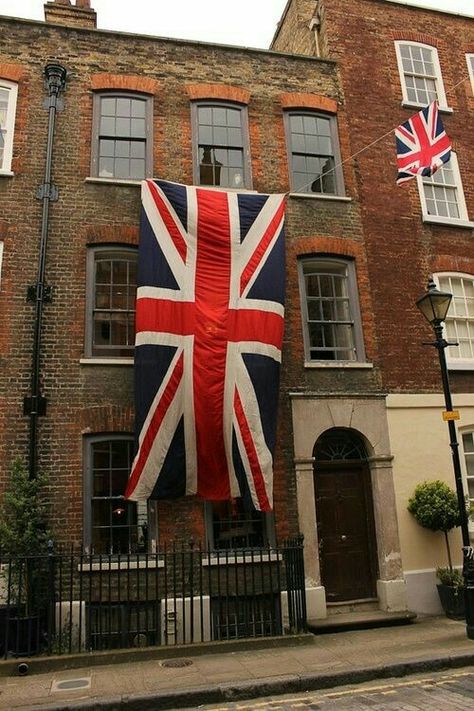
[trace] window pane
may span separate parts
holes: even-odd
[[[125,439],[116,438],[91,444],[92,456],[92,476],[93,482],[91,504],[91,541],[94,553],[125,553],[137,551],[138,538],[136,505],[130,502],[126,502],[122,499],[131,467],[132,455],[132,441],[129,437]],[[99,469],[98,463],[103,464]]]
[[[242,110],[216,106],[198,107],[198,128],[199,180],[200,184],[239,188],[244,186],[243,142],[241,123]],[[237,150],[227,149],[228,146],[238,147]]]
[[[199,107],[198,110],[198,120],[199,124],[204,124],[211,125],[212,121],[212,112],[210,107]]]
[[[290,115],[291,140],[292,188],[297,191],[306,192],[335,194],[337,189],[335,172],[334,150],[331,138],[331,129],[330,120],[322,117],[305,115],[299,116]]]
[[[107,158],[101,157],[99,161],[99,176],[108,178],[113,177],[114,173],[114,158]]]
[[[131,116],[135,118],[145,118],[146,104],[145,100],[132,99],[131,102]]]
[[[98,173],[99,177],[140,180],[144,178],[146,173],[146,121],[145,117],[147,100],[130,97],[101,97],[98,154]],[[115,141],[105,138],[107,137],[118,137]],[[133,137],[135,141],[125,140]]]
[[[314,262],[308,260],[303,266],[303,272],[307,272],[304,283],[306,288],[308,321],[307,326],[307,332],[310,358],[320,360],[356,360],[354,323],[351,313],[348,284],[348,267],[342,263],[334,261],[326,261]],[[315,298],[314,294],[320,294],[322,298]],[[319,274],[313,273],[319,269]]]
[[[115,118],[102,117],[100,123],[100,135],[108,135],[112,136],[116,134],[115,127]]]
[[[260,512],[245,512],[241,499],[233,499],[232,501],[212,502],[212,512],[214,543],[214,549],[238,549],[264,546],[265,541],[264,533],[264,515]]]
[[[101,116],[116,116],[116,98],[101,98]]]
[[[116,115],[119,117],[130,117],[131,113],[131,100],[124,98],[117,98],[116,103]]]

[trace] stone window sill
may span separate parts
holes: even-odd
[[[425,104],[420,104],[413,102],[406,101],[403,100],[401,104],[403,108],[413,109],[419,112],[419,111],[427,107]],[[454,112],[453,108],[447,106],[443,106],[439,105],[439,112],[447,114],[453,114]]]
[[[97,366],[104,365],[123,366],[134,365],[134,358],[81,358],[78,362],[82,365],[90,365]]]
[[[371,363],[350,361],[338,361],[340,362],[332,361],[327,362],[319,361],[305,361],[304,366],[305,368],[314,369],[332,369],[334,368],[339,369],[343,368],[352,369],[373,369],[373,364]]]
[[[5,177],[3,178],[7,178],[14,177],[15,174],[11,171],[4,170],[0,169],[0,178]]]
[[[346,196],[338,195],[332,195],[320,193],[316,194],[317,193],[290,192],[288,197],[293,198],[311,199],[341,202],[352,202],[352,198]]]
[[[423,223],[444,225],[451,227],[458,227],[463,228],[474,229],[474,222],[467,220],[436,216],[428,215],[423,215],[422,219]]]
[[[91,177],[86,177],[85,180],[86,183],[107,184],[123,186],[127,186],[140,187],[142,182],[141,180],[121,179],[113,178]]]

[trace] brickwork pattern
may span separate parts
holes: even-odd
[[[51,512],[57,540],[81,543],[83,512],[83,435],[133,431],[133,370],[130,366],[84,365],[79,362],[84,355],[84,337],[87,246],[99,244],[137,244],[140,201],[139,186],[87,180],[90,168],[93,92],[111,89],[140,91],[153,95],[154,176],[189,184],[193,179],[190,99],[222,99],[248,104],[253,189],[263,192],[284,192],[290,189],[281,97],[314,95],[324,106],[337,107],[342,151],[347,156],[346,122],[334,63],[273,53],[77,29],[2,18],[0,30],[5,39],[0,49],[0,68],[20,82],[13,160],[14,178],[0,178],[0,237],[5,243],[0,307],[0,489],[5,483],[12,458],[26,455],[28,420],[22,416],[22,398],[29,393],[33,320],[33,306],[25,301],[27,285],[35,284],[41,219],[41,203],[33,197],[43,177],[48,115],[42,106],[45,93],[43,80],[44,58],[65,64],[68,74],[63,110],[57,117],[52,176],[60,190],[59,202],[51,204],[45,280],[53,289],[53,301],[45,306],[40,387],[48,400],[48,412],[39,425],[39,467],[50,475]],[[298,533],[289,391],[317,384],[304,368],[301,347],[301,322],[295,257],[305,250],[323,249],[361,255],[360,281],[363,286],[365,260],[358,203],[290,199],[288,211],[287,327],[285,335],[275,473],[275,520],[279,539]],[[158,505],[159,535],[164,544],[173,538],[204,540],[204,507],[200,500],[159,501]],[[347,373],[326,387],[354,390],[378,388],[376,376],[352,377]],[[351,165],[344,172],[348,192],[353,197],[357,178]],[[370,325],[371,305],[364,300],[364,320]]]

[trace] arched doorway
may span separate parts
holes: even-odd
[[[314,483],[321,577],[328,603],[366,599],[376,597],[377,560],[371,484],[366,448],[361,436],[353,430],[335,427],[320,436],[314,447]]]

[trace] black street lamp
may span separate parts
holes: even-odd
[[[466,631],[468,638],[474,639],[474,552],[470,545],[467,513],[465,496],[463,486],[456,429],[454,420],[458,418],[453,410],[445,352],[446,347],[459,344],[447,342],[443,337],[443,326],[452,298],[452,294],[438,290],[433,280],[429,279],[428,290],[415,304],[432,326],[435,334],[435,341],[429,344],[437,348],[439,359],[446,409],[445,418],[448,422],[449,433],[460,518],[460,524],[463,546],[463,572],[465,587],[466,617]]]

